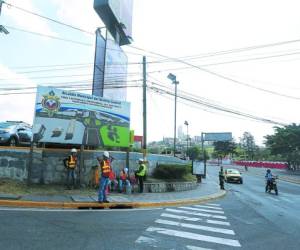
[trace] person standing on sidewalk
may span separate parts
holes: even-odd
[[[219,173],[219,181],[220,189],[224,190],[225,189],[224,186],[224,176],[223,167],[221,166]]]
[[[146,164],[145,166],[144,161],[143,159],[139,159],[139,168],[135,173],[136,177],[137,176],[139,183],[139,192],[142,193],[143,193],[144,187],[144,181],[146,174],[147,169],[146,168]]]
[[[72,180],[72,188],[76,187],[75,186],[75,172],[74,174],[77,164],[78,160],[77,156],[77,152],[76,148],[72,148],[71,151],[71,155],[67,156],[69,157],[64,160],[64,163],[67,169],[67,174],[66,185],[68,189],[71,189],[70,182],[70,177]]]
[[[109,184],[109,178],[111,170],[111,163],[108,150],[103,152],[103,156],[102,160],[99,156],[97,159],[99,163],[99,167],[101,172],[101,176],[100,178],[99,185],[98,202],[100,203],[104,202],[106,203],[110,202],[107,199],[106,194],[106,190]]]

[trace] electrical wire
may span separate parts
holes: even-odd
[[[7,3],[4,1],[1,2],[5,4],[9,7],[13,7],[19,10],[35,16],[39,17],[43,19],[54,22],[54,23],[62,25],[72,29],[86,33],[86,34],[95,35],[93,32],[82,29],[69,24],[67,24],[63,22],[56,20],[52,18],[47,17],[43,15],[30,11],[15,5],[10,3]]]

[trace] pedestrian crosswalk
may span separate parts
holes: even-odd
[[[225,213],[219,204],[209,203],[208,204],[176,207],[177,208],[165,208],[162,214],[155,220],[153,225],[149,226],[143,234],[135,241],[136,249],[152,248],[163,249],[177,249],[198,250],[231,249],[240,248],[241,244],[236,238],[235,232],[230,228],[231,224],[227,220]]]

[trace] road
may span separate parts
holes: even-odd
[[[80,249],[131,249],[187,249],[192,250],[225,249],[270,249],[275,250],[280,249],[299,250],[300,240],[300,185],[283,182],[279,182],[279,196],[264,193],[264,178],[245,173],[244,178],[244,184],[226,184],[227,196],[219,200],[204,204],[157,209],[119,210],[68,210],[62,211],[58,210],[20,209],[0,208],[0,249],[71,249],[75,250]],[[216,180],[217,168],[211,167],[208,170],[210,180]]]

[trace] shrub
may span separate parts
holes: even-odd
[[[159,164],[154,170],[152,175],[153,175],[154,178],[161,179],[172,179],[183,180],[185,175],[186,176],[189,173],[191,173],[191,168],[192,166],[187,164],[183,165],[173,164]]]

